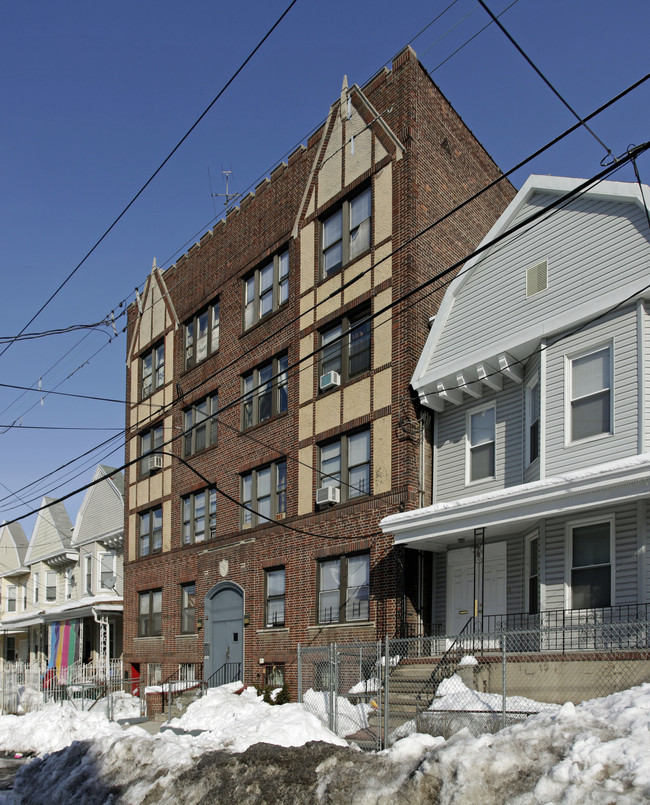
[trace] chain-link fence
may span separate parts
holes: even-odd
[[[470,621],[461,635],[390,639],[380,643],[298,647],[298,698],[332,730],[368,749],[387,745],[416,730],[446,737],[466,727],[474,734],[496,731],[540,712],[556,712],[565,702],[579,703],[650,681],[650,624],[649,620],[613,621],[574,617],[557,626],[557,620],[535,627],[481,631],[479,622]]]

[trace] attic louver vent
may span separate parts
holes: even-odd
[[[547,286],[547,261],[545,260],[527,269],[526,274],[526,296],[527,298],[542,291],[546,290]]]

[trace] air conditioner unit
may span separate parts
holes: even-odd
[[[154,454],[149,456],[148,463],[148,467],[150,472],[155,470],[162,469],[163,465],[163,456],[160,454]]]
[[[336,386],[340,386],[341,380],[339,373],[335,371],[331,371],[324,374],[320,377],[320,390],[323,391]]]
[[[322,487],[317,490],[316,495],[316,503],[319,505],[334,504],[340,502],[340,489],[337,487]]]

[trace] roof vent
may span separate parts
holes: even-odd
[[[545,260],[527,269],[526,274],[526,297],[528,298],[538,293],[547,289],[547,261]]]

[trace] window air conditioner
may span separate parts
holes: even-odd
[[[339,373],[335,371],[331,371],[324,374],[320,377],[320,390],[323,391],[336,386],[340,386],[341,380]]]
[[[319,505],[340,503],[340,489],[337,487],[322,487],[317,490],[316,495],[316,503]]]
[[[160,454],[154,454],[149,456],[148,467],[150,472],[155,470],[162,469],[163,465],[163,456]]]

